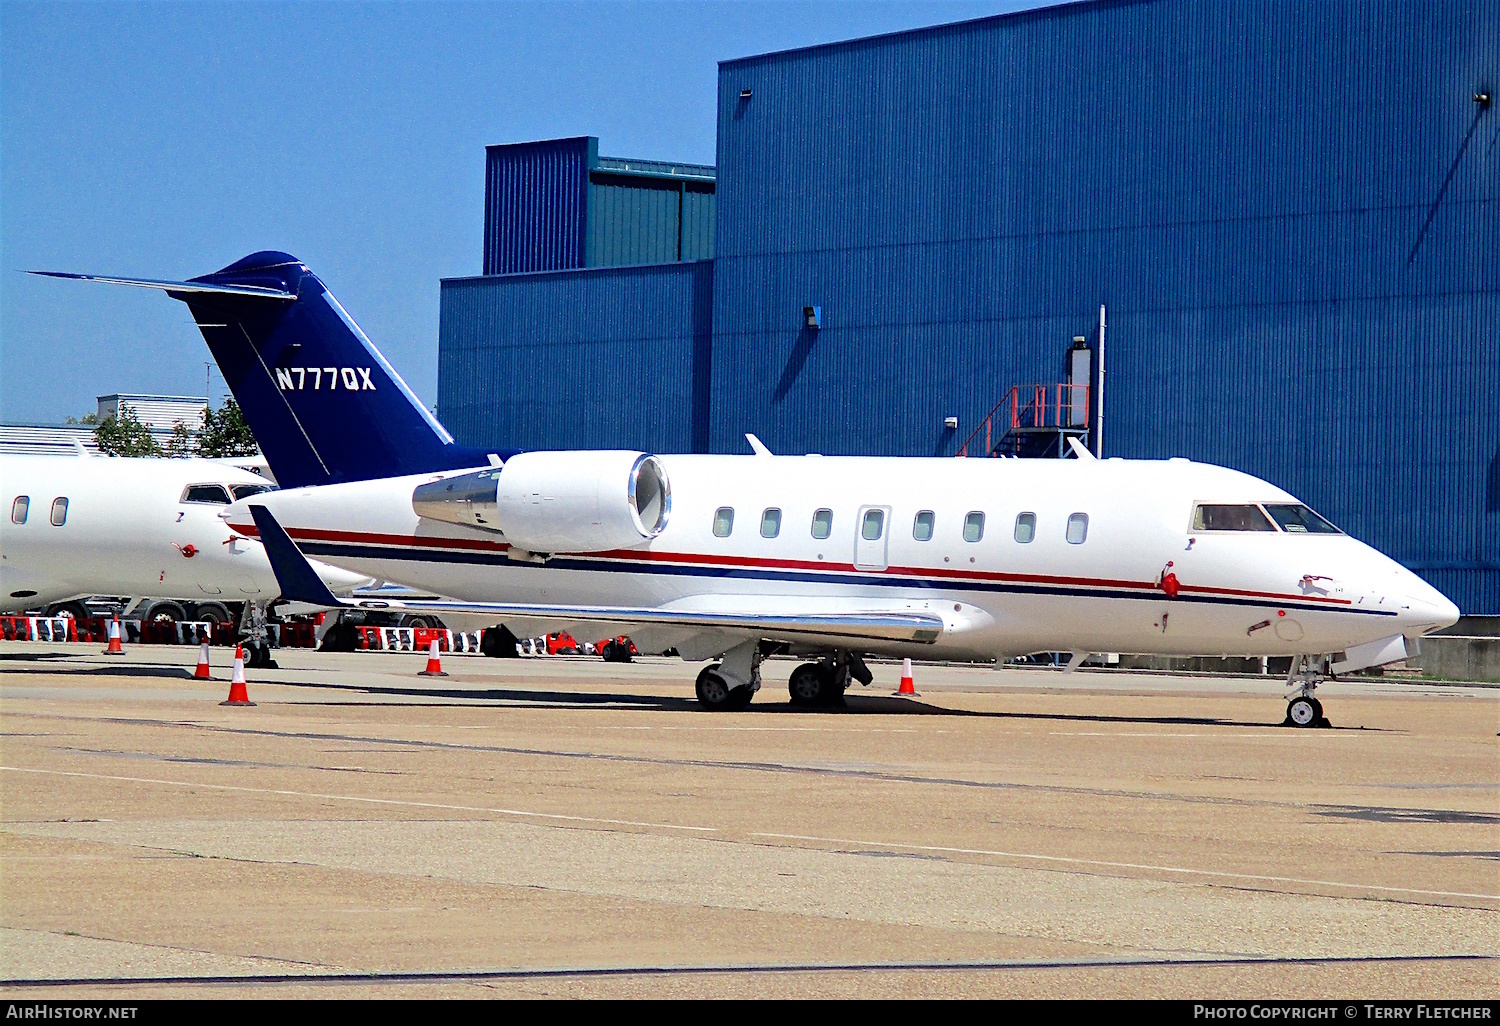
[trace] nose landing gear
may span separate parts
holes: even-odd
[[[1327,676],[1324,670],[1327,660],[1320,657],[1297,656],[1293,658],[1287,681],[1289,689],[1287,713],[1283,725],[1308,728],[1317,727],[1330,727],[1331,723],[1325,717],[1322,705],[1314,695],[1314,691]]]

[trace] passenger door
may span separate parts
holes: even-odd
[[[887,558],[891,508],[882,506],[864,506],[859,509],[856,525],[854,563],[857,569],[874,570],[884,570],[889,563]]]

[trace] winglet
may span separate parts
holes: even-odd
[[[745,437],[752,449],[755,455],[764,457],[774,455],[766,445],[753,433],[746,433]]]
[[[1068,441],[1070,446],[1078,459],[1091,461],[1096,459],[1095,455],[1089,451],[1087,447],[1075,436],[1069,436]]]
[[[334,596],[268,509],[262,505],[250,505],[249,510],[254,520],[274,573],[281,588],[283,599],[334,608],[346,605]]]

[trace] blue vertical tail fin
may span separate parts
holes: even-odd
[[[276,479],[284,487],[327,484],[487,465],[488,453],[459,446],[420,401],[314,273],[293,256],[269,250],[248,256],[217,272],[182,282],[51,273],[58,276],[158,288],[187,304]]]

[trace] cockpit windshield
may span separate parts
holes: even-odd
[[[232,486],[231,490],[236,501],[258,494],[269,491],[274,490],[273,486],[269,484],[244,484]]]
[[[1203,504],[1196,505],[1194,512],[1192,530],[1200,531],[1275,532],[1274,528],[1264,512],[1254,504]]]
[[[1268,504],[1264,507],[1282,530],[1289,533],[1326,534],[1342,534],[1340,530],[1303,504]]]

